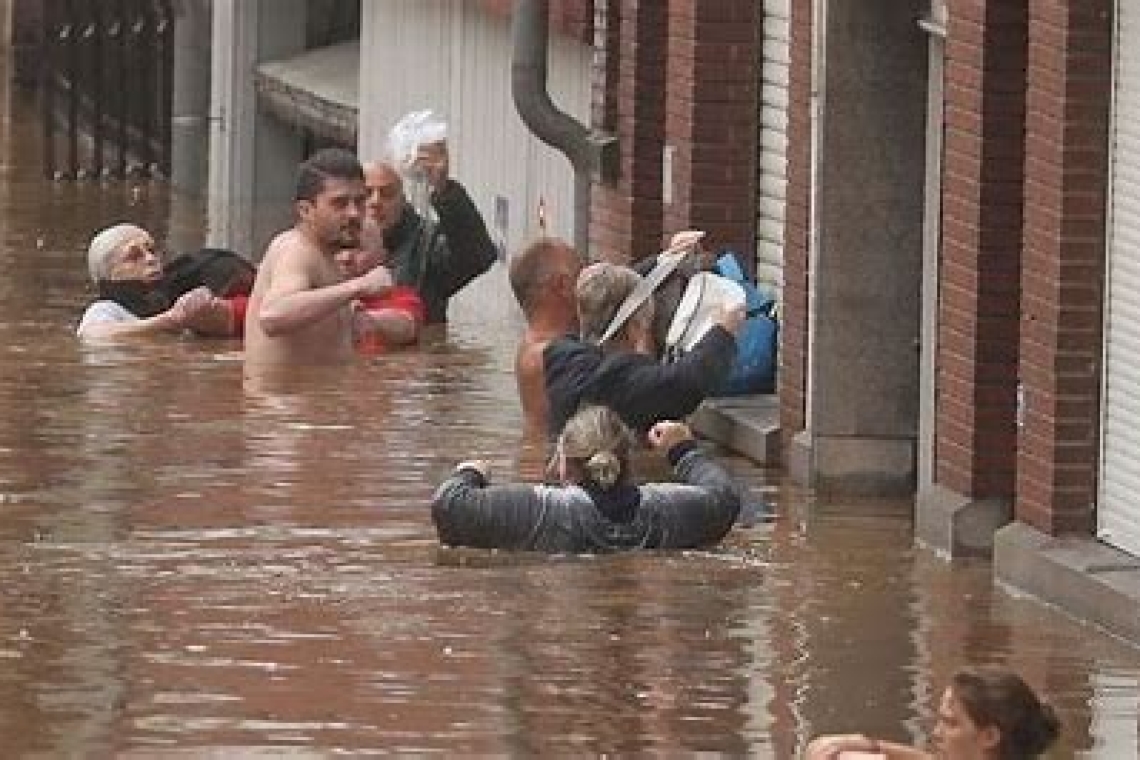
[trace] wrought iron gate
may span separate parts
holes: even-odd
[[[44,167],[47,177],[58,179],[121,178],[136,176],[169,176],[171,159],[171,125],[174,49],[174,11],[171,0],[44,0],[41,82],[44,134]]]

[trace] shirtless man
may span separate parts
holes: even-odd
[[[555,339],[577,332],[576,294],[575,289],[582,262],[577,252],[565,242],[552,238],[539,238],[511,260],[509,275],[511,287],[527,321],[526,330],[517,348],[515,364],[516,381],[527,430],[544,431],[547,426],[547,401],[543,357],[546,346]]]
[[[293,228],[279,234],[270,244],[260,266],[247,310],[245,332],[245,361],[247,365],[323,364],[346,361],[354,356],[354,341],[366,322],[357,317],[356,300],[387,291],[394,284],[387,268],[378,266],[357,277],[345,279],[335,257],[340,249],[360,247],[366,192],[362,167],[353,154],[339,149],[321,150],[299,166],[295,200],[297,220]]]

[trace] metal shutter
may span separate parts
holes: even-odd
[[[1100,491],[1098,510],[1098,537],[1134,555],[1140,555],[1140,379],[1140,0],[1120,0],[1117,15],[1116,78],[1112,135],[1112,169],[1105,338],[1105,374]]]
[[[778,294],[782,288],[785,207],[788,88],[790,0],[762,0],[762,37],[758,155],[756,273],[758,282],[770,285]]]

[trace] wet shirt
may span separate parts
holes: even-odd
[[[549,433],[557,435],[570,417],[584,404],[605,405],[617,412],[626,424],[643,433],[656,422],[668,419],[680,419],[690,414],[728,378],[736,355],[736,339],[722,327],[716,326],[710,330],[692,350],[673,363],[663,365],[651,356],[630,352],[607,353],[594,344],[569,336],[554,341],[545,349],[543,358],[547,398],[549,403]]]
[[[115,301],[107,300],[98,300],[89,305],[84,312],[76,329],[76,335],[82,337],[91,328],[99,325],[114,324],[139,321],[139,317]]]
[[[432,502],[432,516],[441,542],[446,545],[562,553],[586,553],[644,549],[690,549],[716,545],[729,532],[741,508],[739,492],[727,471],[694,445],[681,446],[669,454],[678,483],[652,483],[630,488],[615,499],[580,487],[516,484],[492,485],[485,481],[481,473],[471,468],[460,468],[439,487]]]

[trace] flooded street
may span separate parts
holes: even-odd
[[[924,742],[943,683],[962,662],[1009,662],[1057,707],[1065,726],[1059,757],[1135,758],[1140,710],[1140,652],[1035,602],[993,588],[986,563],[949,565],[912,545],[908,502],[823,502],[740,459],[729,464],[755,494],[776,504],[776,522],[735,530],[723,548],[711,553],[552,558],[444,550],[437,543],[426,503],[437,482],[461,459],[489,458],[499,479],[538,476],[545,452],[523,437],[510,364],[520,323],[499,264],[453,306],[454,323],[413,352],[389,353],[355,366],[300,371],[290,392],[257,395],[242,388],[240,344],[230,341],[160,339],[97,349],[78,345],[72,329],[91,294],[83,252],[93,230],[129,218],[183,248],[203,242],[200,206],[153,184],[48,184],[40,178],[35,104],[14,92],[3,124],[0,214],[0,741],[4,757],[321,756],[386,752],[531,755],[719,752],[737,756],[792,758],[817,732],[856,731]]]

